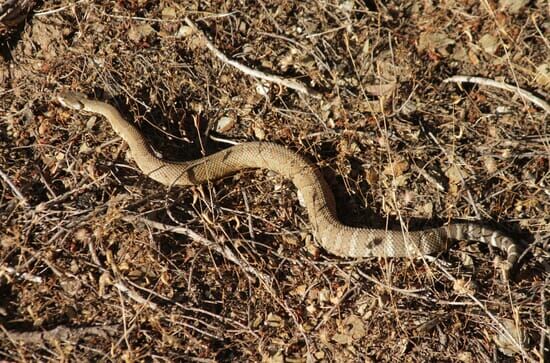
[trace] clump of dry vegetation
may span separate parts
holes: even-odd
[[[516,93],[485,86],[441,82],[454,74],[472,75],[518,86],[545,100],[550,87],[548,5],[543,1],[334,1],[193,1],[187,2],[138,0],[93,2],[41,1],[22,28],[3,43],[0,78],[0,360],[178,360],[202,362],[224,361],[428,361],[487,362],[544,361],[548,356],[548,323],[550,208],[550,136],[547,112]],[[266,140],[284,144],[316,161],[336,193],[340,216],[347,224],[397,228],[402,223],[413,228],[443,224],[455,219],[477,219],[494,225],[518,239],[525,251],[511,280],[503,280],[494,262],[496,253],[477,243],[460,243],[436,260],[344,260],[326,254],[316,246],[295,189],[284,179],[265,171],[247,171],[221,181],[190,188],[165,188],[146,178],[133,164],[125,146],[102,118],[63,109],[55,101],[55,94],[66,88],[111,102],[138,125],[157,151],[169,159],[191,159],[227,146],[211,136],[237,141]],[[189,17],[222,53],[243,65],[298,81],[319,93],[319,98],[249,76],[216,57],[184,18]],[[160,225],[142,223],[139,218],[180,228],[166,231]]]

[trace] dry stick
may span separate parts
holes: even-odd
[[[185,227],[169,225],[151,220],[141,217],[130,216],[128,217],[122,217],[123,220],[130,223],[138,221],[152,228],[162,231],[174,232],[180,234],[185,235],[206,247],[214,250],[222,255],[230,261],[241,267],[245,271],[261,279],[269,284],[271,283],[271,278],[267,275],[260,272],[255,269],[246,262],[240,259],[228,248],[212,241],[211,241],[190,229]]]
[[[430,182],[440,191],[444,192],[445,188],[433,177],[423,168],[418,167],[416,164],[412,164],[413,169],[418,173],[423,176],[426,180]]]
[[[123,283],[120,281],[112,285],[120,291],[118,292],[125,294],[133,300],[143,306],[146,306],[153,310],[158,311],[160,310],[160,307],[155,303],[147,299],[145,299],[138,293]],[[222,340],[223,338],[205,331],[191,324],[183,322],[177,322],[177,323],[190,329],[215,339]],[[134,329],[135,325],[129,328],[131,329],[126,330],[125,335],[130,333]],[[124,336],[119,339],[118,345],[122,339],[125,339],[125,336]],[[148,290],[136,285],[139,288],[147,291]]]
[[[124,340],[126,344],[126,349],[132,356],[132,346],[128,339],[129,333],[133,330],[136,325],[134,324],[128,328],[128,324],[126,315],[127,315],[125,303],[124,295],[119,288],[118,293],[120,301],[120,308],[122,320],[122,329],[123,327],[122,336],[118,340],[115,346],[117,349],[121,344]],[[114,261],[111,258],[111,264],[115,271],[118,276],[119,274],[118,269]],[[138,315],[141,310],[142,303],[138,311]]]
[[[137,292],[128,286],[119,279],[119,281],[112,284],[119,292],[119,293],[127,295],[128,297],[141,305],[156,311],[160,310],[159,305],[149,300],[144,298]],[[222,337],[209,333],[191,324],[183,322],[177,322],[181,325],[215,339],[222,340]],[[122,340],[126,340],[128,334],[137,326],[133,324],[128,330],[124,325],[124,333],[117,343],[117,347]],[[109,280],[113,281],[111,273],[98,264],[100,270],[107,274]],[[137,287],[148,292],[151,295],[160,296],[138,285],[134,285]],[[116,274],[119,275],[117,267],[112,263],[111,265]],[[93,246],[89,244],[89,248],[93,248]],[[129,284],[132,284],[131,280]],[[124,317],[124,310],[123,315]]]
[[[213,317],[223,322],[228,322],[237,326],[252,335],[256,338],[259,338],[259,336],[253,332],[250,328],[241,323],[236,320],[218,315],[203,309],[186,306],[168,297],[162,295],[148,288],[139,285],[131,281],[128,281],[131,285],[140,290],[146,292],[150,295],[158,298],[168,302],[184,310],[196,312]],[[197,318],[189,316],[184,315],[183,318],[194,322],[198,322],[204,325],[211,328],[216,328],[211,324],[209,324]]]
[[[1,265],[0,266],[0,277],[4,274],[11,275],[15,277],[16,279],[23,280],[35,283],[40,284],[44,281],[43,280],[40,276],[33,275],[28,273],[22,273],[18,272],[15,268],[7,266]]]
[[[146,306],[152,310],[159,311],[159,306],[153,302],[149,300],[144,298],[138,293],[131,288],[126,285],[120,278],[115,279],[110,271],[103,267],[96,253],[94,243],[92,238],[88,243],[88,247],[92,260],[97,266],[97,267],[104,275],[109,282],[121,293],[125,294],[132,300],[143,306]],[[116,266],[113,262],[111,266],[116,274],[120,275]]]
[[[544,100],[527,91],[515,86],[510,85],[502,82],[498,82],[491,79],[479,77],[469,76],[465,76],[457,75],[443,80],[444,83],[454,82],[456,83],[460,83],[464,82],[469,83],[473,83],[497,88],[502,89],[509,91],[514,92],[525,98],[543,109],[548,113],[550,113],[550,104]]]
[[[15,196],[21,201],[24,206],[28,205],[28,201],[27,200],[15,185],[11,180],[7,174],[5,174],[1,169],[0,172],[0,176],[6,183],[11,189]]]
[[[463,294],[467,296],[479,307],[480,307],[489,318],[491,320],[495,323],[498,332],[502,334],[520,351],[525,359],[530,362],[534,363],[537,362],[528,355],[520,341],[513,336],[510,332],[484,304],[476,297],[472,293],[465,291]],[[456,278],[441,264],[436,261],[434,261],[436,265],[453,283],[457,282]]]
[[[250,212],[249,202],[248,201],[247,194],[243,189],[242,193],[245,206],[246,213],[247,215],[247,219],[250,237],[253,241],[255,239],[255,235],[252,222],[252,216]]]
[[[466,189],[466,194],[465,198],[471,206],[478,220],[482,219],[481,218],[480,209],[475,202],[473,197],[469,189]],[[434,142],[441,150],[445,154],[451,165],[455,165],[456,163],[453,157],[448,151],[430,131],[428,134]],[[503,280],[508,280],[509,276],[509,272],[511,267],[506,261],[502,261],[497,265],[501,268],[502,276]],[[465,179],[463,174],[458,167],[459,175],[460,179],[463,185],[466,185]],[[493,253],[493,246],[490,244],[486,244],[490,252]],[[489,215],[485,210],[481,209],[484,215]],[[465,164],[464,160],[460,159],[463,164]]]
[[[10,339],[14,341],[23,342],[27,344],[33,343],[36,344],[44,344],[48,341],[56,340],[60,341],[73,340],[75,341],[87,335],[92,335],[105,337],[119,332],[119,325],[107,325],[105,326],[81,327],[75,327],[59,326],[51,330],[44,331],[18,332],[10,331],[3,329],[5,335]]]
[[[374,283],[379,286],[392,291],[408,296],[430,302],[436,304],[440,305],[461,306],[468,306],[477,305],[473,302],[450,301],[448,300],[438,299],[429,297],[426,293],[427,289],[417,289],[411,290],[398,288],[384,283],[377,279],[367,274],[361,270],[357,268],[356,272],[362,277],[369,281]],[[356,282],[360,282],[360,280],[355,277]]]
[[[159,310],[159,306],[155,303],[142,297],[138,293],[131,289],[126,285],[123,282],[119,281],[120,282],[113,283],[113,286],[120,292],[125,294],[133,300],[139,304],[144,305],[155,311]]]
[[[54,14],[58,12],[61,12],[65,10],[70,7],[72,7],[78,4],[85,2],[87,0],[81,0],[77,1],[68,5],[43,11],[34,13],[33,16],[38,16],[36,17],[50,15]]]
[[[544,352],[546,344],[545,343],[548,336],[549,332],[546,321],[547,317],[545,303],[546,299],[545,298],[545,288],[541,288],[541,320],[542,324],[540,338],[539,349],[539,353],[540,357],[544,357]],[[545,281],[545,286],[550,286],[550,278],[547,274]]]
[[[219,50],[213,44],[204,33],[200,31],[196,25],[187,17],[184,18],[185,23],[204,39],[207,47],[215,56],[223,62],[232,66],[244,73],[253,77],[261,79],[281,85],[295,90],[317,99],[321,98],[321,94],[316,91],[309,88],[301,82],[293,80],[286,79],[276,75],[266,73],[249,67],[229,58]]]
[[[168,225],[141,217],[133,216],[128,217],[123,217],[122,220],[130,223],[138,221],[152,228],[163,231],[169,231],[185,235],[209,248],[213,249],[232,262],[238,265],[244,270],[256,276],[264,285],[272,296],[276,298],[275,292],[271,286],[272,279],[267,275],[256,270],[246,262],[238,258],[231,250],[205,238],[192,230],[185,227]],[[303,337],[308,348],[310,344],[305,331],[295,315],[285,303],[279,301],[279,303],[295,323]]]

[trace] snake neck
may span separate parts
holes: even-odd
[[[124,119],[117,109],[110,105],[103,102],[91,100],[86,100],[84,103],[84,110],[90,112],[102,115],[108,120],[115,131],[129,146],[133,154],[147,151],[149,153],[149,148],[147,143],[141,134],[138,128]]]

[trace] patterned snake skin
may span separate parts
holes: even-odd
[[[277,144],[264,142],[252,142],[240,144],[200,159],[186,162],[172,162],[161,160],[154,155],[147,142],[136,127],[122,118],[119,112],[109,104],[89,99],[80,93],[66,92],[57,96],[60,103],[66,107],[81,111],[86,111],[103,115],[111,124],[114,129],[128,144],[135,161],[144,174],[165,185],[195,185],[227,176],[243,169],[260,168],[272,170],[291,180],[302,195],[308,212],[312,229],[316,239],[325,250],[337,256],[346,257],[418,257],[447,250],[449,240],[471,240],[480,241],[507,252],[507,269],[511,268],[517,260],[518,250],[513,240],[496,230],[473,223],[452,223],[443,227],[411,232],[349,227],[339,221],[336,214],[334,196],[324,178],[316,167],[304,157]]]

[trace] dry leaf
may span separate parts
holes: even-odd
[[[327,288],[323,288],[323,289],[319,291],[319,302],[321,303],[325,303],[330,301],[331,292]]]
[[[51,43],[59,39],[62,39],[63,36],[58,26],[37,21],[38,22],[33,22],[32,31],[32,36],[33,41],[39,45],[41,49],[45,50],[49,47]]]
[[[261,83],[257,83],[255,89],[258,94],[265,97],[266,96],[269,94],[269,88],[268,86]]]
[[[367,85],[364,87],[367,93],[378,97],[387,96],[391,95],[394,90],[396,89],[397,83],[395,82],[391,82],[391,83],[375,85]]]
[[[501,331],[497,334],[493,335],[493,339],[501,352],[508,356],[512,356],[520,352],[520,347],[517,345],[523,343],[523,335],[520,327],[513,320],[509,319],[505,319],[500,322],[511,336],[518,344],[514,343],[514,341],[507,336],[509,335]]]
[[[400,160],[395,160],[390,164],[385,167],[383,171],[383,174],[389,176],[393,176],[397,177],[402,176],[404,172],[408,170],[409,166],[408,162],[406,160],[402,159]]]
[[[60,281],[60,285],[66,293],[70,296],[75,296],[81,291],[82,287],[82,281],[81,281],[77,279],[67,278],[69,279],[61,279]],[[71,272],[76,268],[72,267]],[[75,272],[72,273],[76,273],[76,270]]]
[[[98,292],[99,296],[104,296],[105,294],[106,287],[112,285],[113,283],[111,279],[110,275],[108,272],[104,272],[99,278],[99,283]]]
[[[175,8],[171,7],[166,7],[164,8],[163,8],[161,13],[163,19],[172,19],[177,17],[177,13]]]
[[[499,39],[495,36],[489,34],[485,34],[479,41],[479,44],[482,49],[486,52],[490,54],[494,54],[497,50],[499,45]]]
[[[476,283],[470,280],[458,279],[454,281],[453,286],[453,290],[459,294],[464,295],[474,295],[477,289]]]
[[[222,116],[218,121],[215,128],[216,132],[222,133],[226,132],[232,128],[235,124],[235,119],[231,117],[227,116]]]
[[[537,73],[535,77],[535,81],[540,85],[544,87],[550,86],[550,62],[546,62],[548,63],[543,63],[536,67],[536,69]]]
[[[452,59],[463,62],[465,62],[469,60],[466,49],[464,47],[462,44],[457,44],[457,46],[455,46],[452,55]]]
[[[516,14],[530,1],[528,0],[499,0],[499,9],[502,11],[506,11],[511,14]]]
[[[420,36],[418,44],[418,48],[420,51],[427,50],[432,50],[440,48],[445,48],[446,46],[454,44],[455,42],[454,40],[449,38],[446,34],[437,32],[433,32],[427,31],[428,32],[423,32]]]
[[[457,357],[458,360],[465,363],[469,363],[474,362],[473,355],[472,353],[468,351],[465,351],[458,354]]]
[[[433,203],[432,202],[428,202],[421,206],[420,211],[422,215],[430,217],[433,215],[434,207]]]
[[[333,335],[332,340],[340,344],[351,344],[356,341],[362,339],[366,334],[364,324],[360,317],[353,315],[349,315],[346,319],[342,321],[339,327],[339,333]]]
[[[138,43],[139,42],[147,37],[155,31],[150,25],[146,24],[142,25],[136,26],[131,27],[128,33],[128,38],[134,42]]]
[[[468,52],[468,57],[470,61],[473,65],[476,65],[480,63],[480,61],[476,54],[475,53],[471,48]]]
[[[462,265],[466,267],[471,268],[474,266],[474,262],[472,257],[467,253],[461,253],[459,254]]]
[[[354,8],[355,2],[351,0],[347,0],[343,2],[339,5],[340,9],[347,13],[350,13]]]
[[[490,156],[486,156],[483,158],[484,164],[489,174],[492,174],[496,172],[498,168],[496,160],[492,157]]]
[[[181,26],[176,33],[175,37],[178,39],[185,38],[193,34],[194,30],[193,28],[185,25],[183,26]]]
[[[284,323],[283,319],[279,316],[275,314],[271,313],[269,313],[265,321],[264,322],[265,325],[273,327],[281,327],[285,324]]]
[[[312,304],[306,306],[306,311],[311,315],[312,315],[316,314],[318,310],[316,306]]]
[[[454,164],[445,170],[445,174],[451,183],[459,183],[466,177],[466,173],[459,166],[455,164]]]
[[[264,355],[262,359],[262,362],[265,363],[281,363],[285,362],[285,358],[283,352],[280,350],[275,353],[271,355]]]
[[[378,171],[372,168],[368,168],[367,170],[366,168],[365,175],[366,179],[370,186],[373,186],[377,184],[379,179],[379,175]]]
[[[266,135],[264,129],[256,125],[253,128],[254,135],[256,139],[261,141],[264,140]]]

